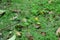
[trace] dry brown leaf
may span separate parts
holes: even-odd
[[[21,36],[22,33],[17,31],[16,30],[16,35],[19,36]]]
[[[11,10],[13,14],[14,13],[20,13],[21,11],[22,10],[18,10],[14,9],[16,10]]]
[[[44,36],[46,36],[46,32],[42,32],[40,33]]]
[[[29,39],[27,40],[33,40],[33,36],[31,36],[27,38]]]
[[[48,2],[50,5],[53,1],[54,0],[49,0]]]
[[[29,40],[33,40],[33,36],[29,33],[31,32],[27,32],[26,35],[26,36],[28,39]]]
[[[53,14],[55,12],[51,11],[50,10],[49,14]]]
[[[41,28],[40,24],[33,24],[33,26],[37,29]]]
[[[59,27],[56,32],[56,35],[59,36],[60,31],[60,27]]]
[[[60,40],[60,38],[57,39]]]

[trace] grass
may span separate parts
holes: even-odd
[[[0,9],[1,10],[6,10],[6,14],[0,18],[0,26],[1,32],[3,35],[1,36],[3,36],[1,40],[5,40],[6,39],[7,40],[8,36],[10,39],[9,33],[12,32],[11,35],[12,37],[15,33],[15,31],[18,31],[22,33],[21,36],[17,36],[16,39],[17,40],[29,40],[32,38],[28,39],[30,38],[26,37],[26,34],[29,35],[31,34],[33,37],[33,40],[58,40],[58,37],[56,35],[56,31],[59,26],[60,28],[60,0],[51,0],[53,1],[50,0],[51,1],[51,3],[49,3],[49,0],[17,0],[13,0],[10,2],[9,0],[10,5],[9,6],[7,0],[3,1],[5,0],[3,0],[0,6],[1,6]],[[20,13],[17,13],[11,11],[14,10],[20,10]],[[37,29],[36,26],[37,24],[40,24],[38,26],[41,28]],[[13,19],[13,17],[16,17],[16,14],[18,15],[17,18]],[[28,34],[29,32],[30,34]],[[13,20],[10,20],[11,19]],[[21,21],[18,21],[19,20]]]

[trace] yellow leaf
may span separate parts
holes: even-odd
[[[38,21],[39,20],[38,17],[35,17],[35,20]]]

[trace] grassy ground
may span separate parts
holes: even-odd
[[[14,35],[16,35],[16,40],[58,40],[58,37],[56,35],[56,31],[59,26],[60,28],[60,0],[14,0],[6,2],[8,1],[6,0],[4,2],[4,0],[1,2],[0,9],[1,10],[6,10],[6,13],[1,17],[0,18],[0,33],[2,33],[2,37],[1,35],[0,38],[2,40],[6,40],[10,38]]]

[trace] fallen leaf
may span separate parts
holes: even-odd
[[[26,36],[28,39],[29,40],[33,40],[33,36],[29,33],[31,32],[27,32],[26,35]]]
[[[5,14],[5,10],[0,10],[0,16],[3,16]]]
[[[42,32],[40,33],[44,36],[46,36],[46,32]]]
[[[54,12],[53,11],[49,11],[49,14],[53,14]]]
[[[57,39],[60,40],[60,38]]]
[[[14,9],[16,10],[11,10],[12,13],[20,13],[21,11],[22,10],[18,10]]]
[[[23,22],[27,22],[27,19],[25,18],[22,19]]]
[[[21,32],[16,31],[16,35],[19,36],[23,35],[22,34]]]
[[[37,29],[41,28],[40,24],[33,24],[33,26]]]
[[[60,36],[60,27],[59,27],[56,32],[56,35],[59,36]]]
[[[13,35],[12,37],[7,40],[15,40],[16,39],[16,35]]]
[[[49,0],[48,2],[50,5],[53,1],[54,0]]]
[[[29,40],[33,40],[33,36],[29,36],[28,39]]]
[[[14,20],[17,19],[18,16],[13,16],[15,17],[10,18],[10,20]]]
[[[0,33],[1,36],[3,34],[1,33]]]

